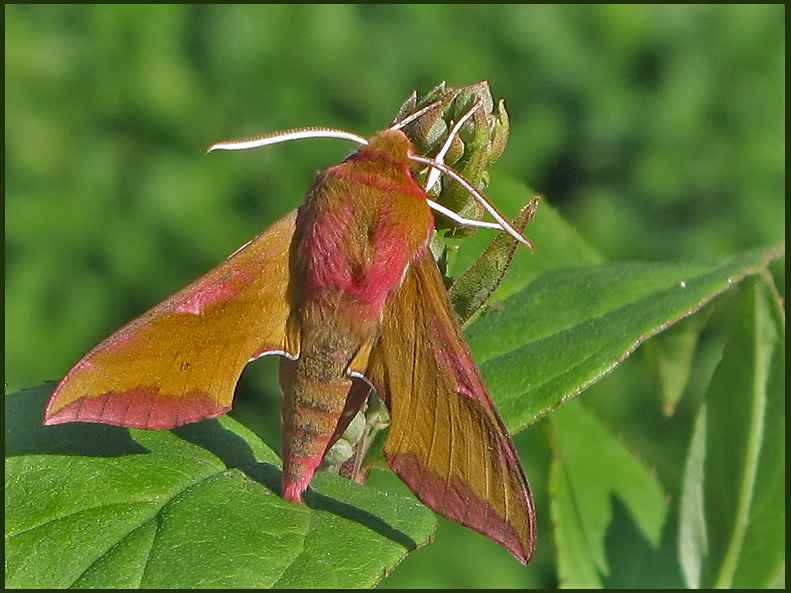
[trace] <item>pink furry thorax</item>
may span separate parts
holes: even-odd
[[[307,197],[301,222],[304,232],[299,253],[305,269],[304,290],[308,299],[328,291],[342,294],[352,303],[363,318],[379,318],[389,294],[400,285],[405,271],[414,257],[426,247],[433,227],[433,219],[429,211],[425,194],[412,176],[408,156],[412,145],[401,131],[386,131],[372,138],[369,145],[361,148],[340,165],[334,166],[320,175]]]

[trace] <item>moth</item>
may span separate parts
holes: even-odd
[[[390,426],[383,453],[389,465],[423,503],[448,519],[475,530],[504,546],[522,563],[530,561],[535,541],[535,514],[528,484],[511,440],[485,386],[454,315],[442,277],[429,246],[435,225],[432,208],[460,224],[501,229],[532,249],[532,245],[475,188],[440,160],[420,156],[403,129],[415,114],[368,138],[329,128],[298,129],[255,139],[214,144],[209,150],[240,150],[303,138],[341,138],[359,145],[344,161],[317,174],[302,203],[211,271],[110,336],[85,355],[56,387],[46,408],[45,423],[94,422],[141,429],[168,429],[225,414],[231,408],[235,387],[246,364],[264,355],[279,355],[282,433],[282,494],[286,500],[299,503],[321,461],[374,390],[390,412]],[[442,174],[467,190],[494,218],[494,223],[466,219],[430,200],[425,192]],[[425,189],[416,179],[418,169],[430,168]]]

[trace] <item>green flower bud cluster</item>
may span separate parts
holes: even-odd
[[[394,121],[401,121],[414,114],[421,114],[405,126],[404,130],[414,144],[418,153],[427,157],[433,157],[441,150],[456,124],[476,106],[480,105],[462,125],[443,158],[444,162],[480,190],[486,187],[489,181],[488,169],[502,154],[507,143],[510,129],[508,116],[502,100],[495,104],[487,81],[483,81],[460,89],[448,87],[443,82],[418,100],[416,92],[412,94],[400,108]],[[431,198],[466,218],[480,220],[483,215],[483,209],[462,187],[444,177],[428,191]],[[472,229],[460,227],[438,215],[437,230],[453,229],[453,237],[462,237],[472,233]]]

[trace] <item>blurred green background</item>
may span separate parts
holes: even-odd
[[[491,173],[515,177],[545,196],[609,260],[661,260],[685,255],[728,254],[785,238],[785,14],[783,5],[712,6],[322,5],[230,6],[6,6],[6,252],[6,391],[13,391],[60,378],[81,355],[115,329],[202,274],[301,201],[315,171],[338,162],[352,147],[336,140],[293,143],[246,153],[202,155],[211,142],[308,125],[334,126],[367,136],[386,126],[410,91],[425,92],[444,79],[457,87],[488,79],[495,98],[505,98],[512,124],[510,145]],[[384,584],[396,586],[554,586],[549,516],[540,514],[539,552],[526,570],[486,539],[443,522],[435,544],[410,556]],[[267,374],[277,362],[263,359],[244,375],[245,385],[270,399],[240,399],[234,412],[262,418],[259,431],[276,434],[279,424],[275,386]],[[524,460],[535,490],[546,480],[544,465]],[[523,458],[542,433],[517,438]],[[513,215],[519,204],[502,204]]]

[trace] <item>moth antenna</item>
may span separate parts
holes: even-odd
[[[429,207],[461,225],[471,227],[484,228],[501,231],[504,229],[497,223],[493,223],[472,219],[468,219],[463,217],[457,213],[428,198],[426,198]]]
[[[410,160],[429,166],[435,171],[446,174],[460,185],[487,210],[495,220],[497,224],[465,218],[427,198],[429,206],[459,224],[464,226],[495,229],[504,231],[533,250],[534,248],[531,242],[512,227],[508,222],[484,196],[459,174],[441,162],[415,155],[409,155]],[[211,145],[206,151],[224,150],[231,151],[252,149],[295,140],[314,138],[330,138],[348,140],[364,146],[369,143],[367,139],[347,131],[332,128],[314,127],[287,130],[255,138],[221,142]],[[451,138],[480,105],[479,103],[460,119],[454,127],[449,138]],[[410,117],[390,129],[398,129],[414,118]],[[433,103],[416,113],[424,113],[434,105]],[[449,149],[443,146],[441,158]]]
[[[453,141],[466,121],[470,119],[476,110],[483,106],[483,102],[479,101],[469,110],[455,123],[442,147],[434,157],[434,160],[444,164],[444,158],[451,146]],[[426,181],[425,191],[429,192],[439,180],[441,173],[438,169],[432,167]]]
[[[368,145],[368,140],[360,136],[347,131],[331,128],[313,127],[288,130],[275,133],[255,138],[229,141],[215,143],[207,149],[207,153],[217,150],[246,150],[294,140],[313,138],[332,138],[352,141],[360,145]]]
[[[495,220],[498,224],[488,228],[494,228],[504,231],[533,251],[534,247],[530,241],[516,230],[510,224],[489,201],[486,197],[482,194],[470,183],[452,169],[444,164],[433,160],[415,155],[410,155],[410,160],[435,168],[455,181],[483,206],[483,207]],[[465,219],[454,213],[457,218],[449,217],[466,226],[481,226],[480,221],[476,221],[469,219]],[[446,212],[436,208],[437,204],[429,200],[429,206],[446,215]]]

